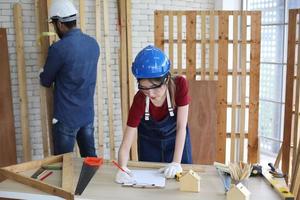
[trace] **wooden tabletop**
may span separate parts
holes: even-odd
[[[192,200],[225,200],[226,196],[224,192],[224,188],[220,178],[213,166],[198,166],[198,172],[201,178],[200,189],[200,193],[186,192],[181,192],[179,189],[179,182],[177,182],[173,179],[167,179],[165,188],[161,189],[157,188],[140,188],[124,187],[114,182],[115,175],[117,170],[112,164],[107,162],[101,166],[91,181],[84,191],[81,196],[75,196],[75,199],[125,199],[138,200],[142,199],[147,200],[165,199],[169,198],[175,200],[179,199]],[[0,183],[0,197],[23,199],[62,199],[48,194],[10,180],[6,180]],[[244,185],[251,191],[251,200],[262,199],[269,199],[276,200],[281,198],[279,196],[264,179],[260,177],[250,178]],[[59,186],[61,185],[61,171],[54,171],[54,173],[45,180],[45,182]],[[74,186],[74,191],[76,187],[82,163],[80,159],[75,159],[74,162],[75,169]],[[130,169],[139,169],[139,167],[130,167]],[[29,176],[34,172],[27,172]],[[193,167],[195,170],[195,165]]]

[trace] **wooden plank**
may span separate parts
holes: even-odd
[[[164,17],[161,12],[155,11],[154,25],[155,29],[154,30],[155,42],[155,46],[163,51],[164,51]]]
[[[300,164],[300,156],[299,139],[298,137],[299,133],[298,129],[299,117],[298,119],[299,113],[299,100],[300,80],[300,59],[299,61],[300,55],[300,45],[298,42],[297,54],[298,52],[297,59],[298,57],[297,64],[297,70],[296,89],[296,96],[295,107],[294,124],[294,130],[293,135],[294,133],[293,150],[292,170],[291,175],[292,175],[291,188],[292,192],[297,196],[299,192],[300,178],[300,174],[299,170]],[[300,26],[298,23],[298,41],[300,41]],[[299,21],[300,19],[300,13],[299,15]]]
[[[51,150],[49,153],[49,149],[52,145],[52,116],[53,110],[53,93],[52,88],[46,88],[40,85],[40,95],[41,101],[40,99],[41,119],[42,134],[43,142],[43,151],[44,157],[50,156]],[[40,0],[36,0],[35,4],[36,6],[36,12],[38,21],[37,25],[37,29],[38,35],[42,35],[43,32],[48,32],[49,28],[48,26],[47,5],[47,1]],[[39,37],[38,45],[40,50],[40,57],[38,65],[42,68],[46,60],[49,44],[49,39],[45,37]]]
[[[248,162],[253,163],[257,163],[259,154],[258,149],[258,128],[259,106],[259,88],[260,66],[260,57],[261,25],[261,12],[252,15],[251,20],[251,37],[252,41],[250,49],[250,95],[249,116],[249,120],[248,125],[249,129],[248,142]]]
[[[126,1],[122,0],[119,0],[119,8],[120,14],[119,12],[120,32],[120,69],[121,79],[120,77],[121,83],[121,98],[122,114],[122,118],[123,130],[125,130],[128,115],[129,107],[129,88],[128,81],[129,77],[127,63],[127,39],[126,34],[127,36],[126,29],[126,23],[127,25],[126,18]]]
[[[195,79],[196,71],[196,41],[195,43],[196,37],[196,12],[191,12],[187,14],[186,19],[186,39],[187,37],[186,46],[186,66],[187,72],[186,77],[188,80],[192,80]]]
[[[205,43],[206,37],[206,16],[202,11],[201,16],[201,80],[205,80],[206,68],[206,61],[205,57],[206,53],[206,47]]]
[[[276,178],[271,175],[268,171],[263,170],[263,175],[266,180],[275,190],[280,196],[282,199],[287,200],[294,200],[294,196],[290,191],[286,183],[285,182],[284,178]]]
[[[288,44],[287,65],[286,80],[286,84],[285,107],[284,130],[282,148],[282,170],[284,174],[289,174],[290,151],[291,141],[291,131],[292,121],[293,101],[294,81],[293,79],[294,75],[295,53],[295,47],[296,23],[296,14],[297,14],[295,10],[290,10],[289,12],[288,39]],[[288,175],[285,180],[288,181]]]
[[[63,154],[62,167],[62,189],[71,193],[74,191],[73,187],[74,175],[73,162],[72,153],[66,153],[68,154]]]
[[[168,17],[169,15],[169,59],[171,63],[171,73],[173,73],[174,63],[173,64],[174,58],[174,25],[173,14],[170,10]]]
[[[132,59],[132,31],[131,12],[131,0],[126,0],[126,28],[127,48],[127,68],[129,80],[128,79],[129,91],[129,101],[128,110],[131,105],[133,101],[134,96],[136,91],[135,83],[136,81],[132,73],[131,72],[131,68],[133,60]],[[138,160],[137,141],[137,136],[136,136],[131,148],[131,158],[132,160],[136,161]]]
[[[18,80],[19,95],[20,105],[20,117],[21,125],[22,139],[23,157],[23,161],[30,161],[31,159],[31,141],[29,127],[28,104],[27,89],[25,64],[24,51],[24,40],[22,16],[22,9],[21,5],[22,4],[16,3],[13,8],[14,14],[14,25],[16,37],[16,48],[17,58]]]
[[[85,23],[85,0],[80,0],[79,3],[79,8],[80,24],[80,28],[82,32],[86,32]]]
[[[178,58],[177,62],[177,66],[178,74],[182,74],[182,16],[183,15],[179,14],[177,16],[177,60]]]
[[[217,147],[217,156],[216,161],[218,162],[225,163],[226,143],[226,130],[227,96],[227,85],[228,63],[228,15],[224,14],[219,14],[219,22],[218,26],[219,33],[219,37],[218,60],[218,81],[217,96],[218,94],[217,103],[217,144],[216,149]]]
[[[147,168],[159,169],[166,166],[168,164],[166,163],[162,163],[156,162],[158,163],[153,162],[149,162],[139,161],[140,162],[132,161],[128,161],[128,167],[132,167]],[[183,170],[185,171],[189,171],[191,168],[193,171],[200,172],[205,172],[205,166],[201,165],[191,164],[181,164]]]
[[[233,42],[234,40],[233,47],[233,66],[232,85],[232,100],[231,119],[231,132],[230,137],[231,135],[230,145],[231,143],[230,152],[230,162],[235,162],[235,155],[236,137],[235,139],[236,131],[236,114],[237,108],[236,110],[237,96],[237,66],[238,56],[237,54],[238,46],[237,42],[238,38],[238,16],[239,15],[235,14],[233,16]]]
[[[14,126],[13,103],[11,88],[10,68],[9,63],[9,59],[7,38],[6,29],[0,27],[0,61],[1,59],[0,66],[0,94],[1,98],[0,105],[0,139],[1,137],[0,144],[0,167],[1,167],[17,163],[16,147],[15,130]]]
[[[216,158],[216,133],[217,115],[216,104],[217,100],[217,96],[216,92],[217,86],[217,81],[203,81],[189,80],[189,93],[192,99],[192,100],[189,106],[189,115],[188,122],[191,135],[192,155],[194,164],[213,164]]]
[[[101,53],[98,60],[97,69],[97,101],[98,125],[98,154],[101,156],[105,155],[104,154],[104,138],[103,134],[104,130],[103,125],[103,115],[102,117],[103,110],[102,91],[103,84],[102,83],[102,70]],[[100,0],[96,0],[95,3],[96,31],[96,39],[100,47],[101,39],[101,14],[100,16],[101,11],[101,7]]]
[[[241,79],[240,100],[241,104],[240,115],[240,125],[239,123],[240,131],[240,137],[239,142],[240,140],[239,149],[239,161],[243,162],[244,161],[244,157],[245,129],[245,119],[246,99],[246,59],[247,55],[246,46],[247,28],[247,24],[246,23],[247,17],[246,15],[242,13],[241,16],[241,36],[242,40],[240,56],[240,67],[242,72]],[[251,30],[253,31],[254,22],[253,20],[251,24],[252,26]],[[257,86],[251,85],[251,87],[255,87]],[[250,78],[251,80],[251,76],[250,74]],[[251,61],[249,62],[252,62],[252,58]],[[254,84],[256,83],[251,83]]]
[[[214,42],[215,38],[215,22],[214,18],[215,18],[214,12],[210,12],[210,30],[209,47],[209,80],[214,80],[214,70],[215,52],[215,46]]]
[[[115,159],[116,152],[115,151],[114,133],[113,120],[113,93],[112,80],[111,73],[112,67],[110,62],[111,58],[110,53],[110,49],[109,30],[109,21],[108,6],[108,2],[109,1],[105,0],[103,2],[104,23],[104,30],[105,50],[106,72],[107,86],[108,103],[108,107],[109,123],[108,122],[109,128],[110,148],[110,157],[111,159]]]

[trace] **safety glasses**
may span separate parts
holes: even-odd
[[[139,82],[138,84],[138,89],[143,90],[147,90],[160,88],[166,81],[168,79],[164,79],[160,84],[153,84],[153,85],[149,87],[145,87],[141,85],[140,84]]]

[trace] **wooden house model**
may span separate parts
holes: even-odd
[[[180,178],[180,191],[198,192],[200,192],[200,177],[197,173],[192,170],[190,170]]]

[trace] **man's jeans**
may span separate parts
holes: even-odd
[[[53,129],[52,127],[53,133],[54,155],[57,155],[70,152],[73,152],[74,146],[76,139],[80,151],[81,157],[96,157],[96,155],[94,143],[94,130],[93,123],[91,123],[85,126],[78,128],[71,128],[61,122],[58,121],[57,123],[53,124]]]

